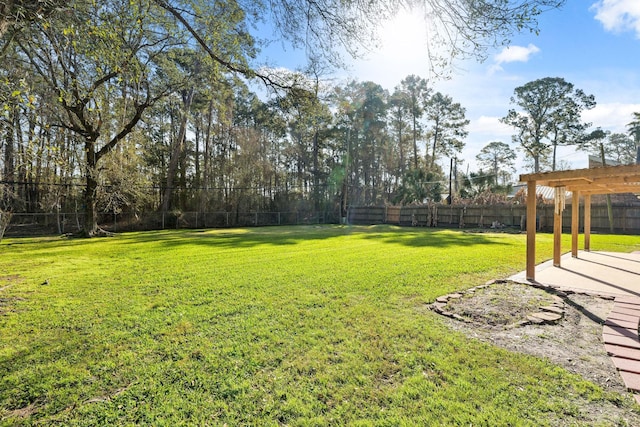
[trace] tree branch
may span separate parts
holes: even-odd
[[[235,64],[220,57],[214,52],[204,39],[183,16],[179,11],[164,0],[153,0],[157,5],[168,12],[178,20],[195,39],[197,42],[213,60],[232,72],[238,73],[249,79],[256,78],[260,79],[265,85],[275,87],[281,89],[291,89],[292,86],[279,82],[269,76],[243,66],[239,64]]]

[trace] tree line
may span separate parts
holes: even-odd
[[[17,50],[3,58],[12,65],[3,71],[4,82],[2,128],[2,181],[4,209],[27,212],[86,211],[86,192],[93,192],[96,212],[139,214],[146,211],[225,211],[229,212],[311,210],[346,215],[347,205],[381,205],[442,200],[448,178],[439,163],[459,156],[467,136],[465,108],[449,96],[433,90],[426,79],[410,74],[391,93],[375,83],[354,81],[334,86],[295,72],[284,79],[299,83],[278,96],[258,96],[246,82],[229,73],[218,73],[205,54],[196,50],[170,49],[153,69],[156,77],[169,80],[157,96],[150,95],[152,89],[124,79],[78,79],[83,65],[75,54],[53,61],[44,54],[45,47],[62,53],[62,46],[47,41],[35,59],[36,48]],[[546,78],[516,88],[512,102],[521,108],[510,110],[502,120],[517,129],[512,139],[530,158],[533,170],[556,170],[555,150],[558,145],[577,144],[598,154],[606,147],[607,157],[626,164],[634,161],[636,141],[628,135],[586,130],[591,125],[580,121],[581,110],[594,107],[596,101],[560,78]],[[482,169],[465,174],[455,172],[456,194],[472,198],[486,191],[503,191],[510,185],[516,154],[511,144],[493,140],[475,156]],[[55,80],[63,80],[70,86],[61,93],[53,87]],[[629,126],[632,136],[640,128],[638,118]]]
[[[373,3],[289,2],[253,3],[157,0],[71,1],[46,0],[36,4],[12,0],[0,9],[1,67],[0,167],[3,210],[32,212],[61,210],[85,212],[85,233],[95,233],[98,212],[195,211],[249,211],[309,209],[343,213],[349,204],[407,203],[440,199],[451,179],[439,165],[449,163],[454,171],[467,134],[466,109],[447,95],[434,90],[423,77],[406,76],[391,93],[374,82],[327,83],[322,77],[326,66],[340,64],[340,42],[351,54],[367,43],[377,23],[404,6],[402,1]],[[545,168],[549,154],[557,145],[598,140],[584,135],[588,125],[579,122],[580,111],[595,106],[595,100],[561,79],[545,79],[517,89],[512,101],[517,107],[502,120],[518,130],[514,139],[532,160],[535,169]],[[482,56],[488,47],[504,42],[512,31],[536,28],[536,17],[544,7],[560,7],[564,1],[543,0],[515,2],[507,8],[444,0],[422,4],[426,10],[443,10],[442,5],[469,18],[459,22],[444,18],[460,35],[449,40],[452,54]],[[262,42],[251,30],[267,14],[278,34],[309,53],[309,67],[299,73],[255,65],[255,60]],[[494,140],[477,155],[483,168],[460,181],[466,196],[509,183],[515,155],[510,145]],[[553,114],[536,116],[531,95],[554,94]]]
[[[376,83],[354,81],[332,87],[306,79],[305,84],[286,91],[283,95],[261,99],[245,82],[231,76],[213,76],[204,55],[173,51],[158,74],[171,74],[174,80],[192,80],[144,108],[139,107],[151,96],[108,84],[92,90],[88,107],[78,108],[80,89],[69,87],[69,101],[52,98],[50,85],[42,78],[37,85],[20,77],[33,71],[31,63],[19,54],[4,59],[15,61],[2,78],[13,79],[13,91],[6,92],[2,125],[2,177],[5,201],[10,201],[14,211],[36,212],[85,210],[83,192],[93,191],[98,212],[141,212],[150,210],[233,211],[310,209],[331,210],[351,204],[382,204],[440,197],[444,176],[436,160],[454,155],[463,149],[467,123],[464,108],[449,96],[431,90],[423,77],[407,76],[391,94]],[[426,181],[433,187],[426,195],[420,194]]]

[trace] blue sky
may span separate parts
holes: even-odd
[[[502,141],[510,144],[513,129],[500,124],[498,120],[511,108],[510,99],[515,88],[533,80],[546,77],[560,77],[595,97],[598,106],[582,115],[585,121],[614,132],[625,132],[634,112],[640,110],[640,0],[568,0],[562,9],[545,12],[539,19],[540,34],[520,34],[513,37],[510,47],[491,51],[486,61],[467,60],[457,63],[457,69],[448,81],[431,81],[435,89],[451,96],[467,109],[467,118],[471,120],[466,146],[462,156],[472,171],[477,169],[474,156],[490,141]],[[382,46],[364,59],[350,61],[350,70],[336,72],[336,78],[376,82],[391,91],[407,75],[416,74],[429,79],[429,66],[425,45],[426,33],[424,21],[419,14],[404,13],[380,30]],[[282,51],[282,46],[276,43],[265,53],[279,66],[296,68],[300,55],[290,51]],[[573,168],[587,167],[587,155],[571,147],[559,150],[558,159],[568,163]],[[519,152],[518,173],[523,173],[523,154]]]

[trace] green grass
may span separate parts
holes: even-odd
[[[58,238],[6,239],[0,245],[0,421],[1,425],[281,425],[304,426],[347,425],[556,425],[558,420],[581,420],[581,402],[610,402],[631,407],[630,400],[610,394],[544,360],[508,352],[451,332],[425,305],[444,293],[467,288],[524,270],[525,236],[404,228],[320,226],[198,231],[172,231],[122,234],[110,239],[68,240]],[[640,236],[593,236],[592,250],[640,250]],[[538,262],[551,257],[552,236],[538,236]]]

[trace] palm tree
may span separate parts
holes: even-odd
[[[636,146],[637,153],[636,156],[636,164],[640,164],[640,113],[634,112],[633,114],[634,118],[631,122],[627,124],[628,132],[634,139]]]

